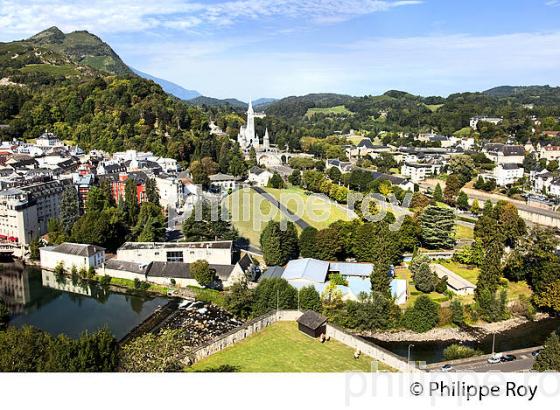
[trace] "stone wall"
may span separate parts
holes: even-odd
[[[191,357],[184,361],[193,363],[201,360],[226,348],[260,331],[270,325],[278,321],[296,321],[302,314],[302,312],[296,311],[280,311],[269,313],[252,320],[237,328],[199,347],[192,353]]]
[[[295,321],[304,313],[299,311],[281,311],[277,312],[272,312],[250,321],[242,326],[215,339],[201,346],[192,352],[191,358],[185,358],[185,363],[194,363],[220,351],[260,331],[273,323],[280,321]],[[350,348],[355,349],[372,358],[378,360],[399,371],[406,372],[415,372],[420,370],[409,364],[403,359],[389,351],[379,346],[373,344],[360,337],[348,333],[342,329],[331,324],[327,324],[327,335]]]
[[[409,364],[403,359],[391,352],[379,346],[373,344],[358,336],[348,333],[342,329],[331,324],[327,324],[327,335],[353,349],[357,349],[362,353],[372,358],[384,363],[398,371],[405,372],[417,372],[421,371],[413,365]]]

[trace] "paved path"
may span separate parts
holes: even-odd
[[[289,221],[293,222],[297,225],[302,229],[309,227],[311,226],[298,216],[294,214],[290,211],[282,204],[278,201],[270,193],[266,192],[263,188],[259,187],[252,187],[253,191],[254,190],[270,202],[274,206],[278,208],[288,219]]]

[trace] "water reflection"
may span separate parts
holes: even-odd
[[[164,298],[149,298],[111,292],[108,288],[95,284],[91,284],[76,277],[58,276],[54,273],[14,262],[15,263],[0,263],[0,296],[6,303],[12,314],[10,324],[17,326],[29,324],[55,334],[64,333],[75,338],[85,330],[94,331],[106,325],[118,339],[122,337],[151,314],[158,306],[162,306],[168,301]]]

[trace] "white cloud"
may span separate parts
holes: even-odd
[[[6,40],[15,35],[27,36],[55,24],[65,31],[87,29],[101,34],[116,33],[132,33],[150,30],[156,31],[161,29],[188,30],[198,27],[206,29],[231,25],[244,20],[254,20],[272,17],[281,17],[319,23],[347,20],[353,17],[421,3],[416,0],[405,1],[385,0],[225,0],[210,4],[195,0],[166,0],[143,2],[132,0],[78,0],[74,1],[60,0],[0,0],[0,35]]]
[[[560,6],[560,0],[549,0],[544,3],[548,6],[555,7]]]

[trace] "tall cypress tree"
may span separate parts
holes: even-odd
[[[454,231],[455,217],[452,209],[432,205],[425,208],[420,218],[420,224],[422,232],[422,241],[425,246],[432,249],[450,249],[455,245]]]
[[[129,225],[136,225],[139,210],[139,206],[137,196],[137,186],[136,181],[132,178],[128,178],[125,184],[125,188],[124,209],[126,213]]]
[[[268,266],[277,265],[285,265],[289,260],[297,258],[299,254],[299,249],[297,233],[295,226],[292,222],[287,222],[287,226],[285,230],[282,229],[280,222],[273,221],[269,221],[262,232],[260,238],[261,247],[265,261]]]
[[[76,188],[73,186],[67,186],[64,191],[62,196],[60,214],[63,229],[66,234],[70,234],[72,227],[79,217],[79,211],[78,196]]]

